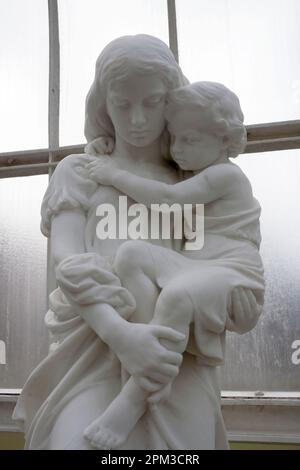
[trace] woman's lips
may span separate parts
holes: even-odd
[[[139,137],[144,136],[148,134],[148,131],[133,131],[130,133],[134,136]]]

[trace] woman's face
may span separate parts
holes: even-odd
[[[161,79],[153,75],[133,75],[123,80],[116,81],[109,86],[107,96],[107,111],[115,128],[116,138],[120,138],[129,144],[136,147],[145,147],[157,140],[161,135],[165,127],[164,111],[165,107],[165,96],[167,91],[166,86]]]

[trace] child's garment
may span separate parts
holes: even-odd
[[[232,289],[241,286],[252,290],[258,303],[262,305],[264,297],[264,272],[259,250],[261,239],[259,221],[261,209],[257,200],[253,197],[253,206],[249,209],[224,216],[204,216],[204,244],[201,250],[188,251],[184,250],[180,253],[165,248],[148,246],[154,261],[157,282],[161,288],[176,281],[178,288],[183,288],[193,304],[195,309],[194,323],[191,327],[191,333],[187,351],[196,354],[200,362],[213,365],[224,362],[225,329],[236,331],[240,333],[248,331],[254,327],[257,321],[256,314],[251,318],[232,318],[230,311],[230,301]],[[192,227],[187,227],[186,235],[192,234]]]

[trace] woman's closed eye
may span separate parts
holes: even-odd
[[[146,100],[145,99],[144,105],[147,106],[154,106],[159,104],[163,102],[164,98],[164,96],[162,95],[159,95],[151,97]]]
[[[131,106],[130,105],[129,101],[125,100],[114,99],[113,102],[113,104],[117,107],[121,109],[127,109]]]

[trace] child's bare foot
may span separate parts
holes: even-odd
[[[87,441],[94,447],[98,449],[105,450],[112,450],[117,449],[124,443],[124,439],[116,434],[111,430],[102,425],[101,421],[101,417],[100,417],[89,425],[84,432],[84,436]]]
[[[84,431],[84,436],[92,446],[101,449],[116,449],[126,442],[127,438],[139,419],[144,413],[146,409],[146,399],[148,394],[137,386],[132,378],[130,378],[118,395],[111,403],[102,415],[90,424]]]

